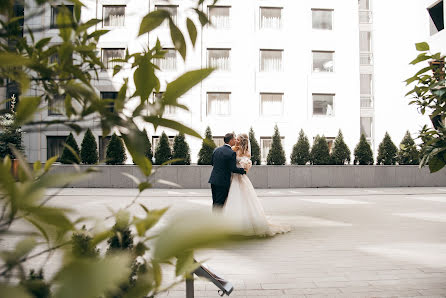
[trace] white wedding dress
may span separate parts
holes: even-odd
[[[270,223],[265,215],[263,207],[248,176],[232,173],[231,185],[223,211],[225,216],[244,231],[247,235],[272,236],[276,234],[289,232],[292,228],[289,226]],[[248,157],[244,156],[242,157],[237,157],[237,167],[244,168],[248,170],[252,167],[252,162]]]

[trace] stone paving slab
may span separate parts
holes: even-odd
[[[224,248],[197,252],[196,258],[200,260],[207,259],[206,263],[218,274],[230,281],[235,287],[232,297],[446,297],[446,188],[417,188],[347,189],[263,189],[257,191],[267,214],[273,221],[290,224],[293,228],[290,233]],[[65,189],[54,200],[55,205],[74,208],[85,216],[108,216],[107,206],[113,209],[123,208],[138,193],[132,189]],[[211,192],[204,189],[168,190],[152,189],[144,192],[138,201],[152,208],[171,206],[167,218],[178,212],[197,210],[211,210]],[[203,280],[197,280],[195,284],[195,297],[219,297],[215,286]],[[184,285],[180,285],[160,296],[165,297],[185,297]],[[168,270],[163,274],[166,282],[172,279],[172,272]],[[135,213],[141,212],[134,208]]]

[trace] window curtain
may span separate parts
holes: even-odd
[[[104,9],[104,26],[111,26],[115,27],[124,26],[125,12],[125,6],[105,6]]]
[[[169,71],[175,71],[177,67],[177,60],[176,53],[175,49],[163,49],[167,51],[163,59],[157,59],[157,65],[162,69],[160,70]]]
[[[282,28],[281,27],[281,15],[282,9],[280,8],[261,8],[261,20],[260,18],[261,24],[261,28],[278,29]]]
[[[368,95],[372,94],[372,75],[370,74],[361,74],[360,77],[360,94]]]
[[[120,59],[124,58],[124,49],[103,49],[103,62],[106,68],[109,69],[113,69],[115,65],[122,65],[122,62],[113,62],[112,60],[116,59]]]
[[[367,31],[360,31],[360,51],[363,52],[371,52],[371,32]]]
[[[332,15],[333,11],[329,10],[313,10],[312,13],[312,23],[313,29],[333,30],[332,29]]]
[[[227,93],[212,93],[208,94],[208,115],[229,115],[229,94]]]
[[[325,94],[313,94],[313,114],[316,115],[320,115],[329,116],[333,115],[333,95]]]
[[[210,6],[209,11],[210,20],[213,26],[220,29],[225,29],[230,28],[230,7],[211,7]]]
[[[283,95],[281,94],[261,94],[261,99],[262,115],[282,115],[282,99]]]
[[[174,23],[177,24],[177,7],[179,6],[171,5],[158,5],[154,7],[157,10],[165,10],[169,12]],[[165,27],[169,27],[169,23],[167,20],[163,22],[161,26]]]
[[[282,51],[262,50],[261,51],[261,71],[268,72],[281,71],[282,69]]]
[[[230,68],[230,50],[208,50],[208,61],[209,67],[218,68],[216,69],[223,70],[229,70]]]

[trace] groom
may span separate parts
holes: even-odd
[[[222,208],[226,202],[231,182],[231,173],[247,174],[243,168],[236,168],[236,152],[233,151],[231,147],[235,145],[235,137],[233,133],[227,133],[224,137],[224,145],[215,149],[212,156],[212,161],[213,169],[208,182],[211,184],[213,203],[213,209]]]

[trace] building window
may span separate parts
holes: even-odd
[[[47,159],[49,159],[54,156],[58,156],[60,158],[62,154],[64,147],[66,136],[47,136]]]
[[[57,18],[58,16],[61,12],[63,8],[64,7],[70,11],[72,16],[73,14],[74,6],[72,5],[58,5],[56,6],[52,6],[51,9],[51,19],[50,28],[57,28]]]
[[[65,106],[65,96],[63,95],[57,95],[52,98],[53,99],[48,100],[48,115],[53,116],[59,115],[63,115],[63,113]]]
[[[169,105],[165,105],[164,108],[164,114],[167,115],[173,115],[177,112],[177,108],[175,106]],[[154,92],[153,95],[152,104],[158,101],[161,101],[162,97],[164,93],[165,92]]]
[[[326,137],[327,144],[329,149],[329,150],[330,155],[332,152],[335,139],[335,137]]]
[[[261,103],[260,108],[261,115],[268,116],[279,116],[283,114],[283,94],[279,93],[261,93],[260,95],[260,99]]]
[[[212,138],[217,147],[223,146],[225,144],[224,141],[224,137],[217,136],[219,137],[213,136],[213,138]]]
[[[331,9],[312,9],[312,27],[313,29],[326,30],[332,30],[333,26],[333,12],[335,12]]]
[[[230,115],[230,93],[224,93],[208,92],[207,95],[207,114],[208,116],[213,115],[223,116]]]
[[[178,5],[155,5],[155,10],[164,10],[168,11],[175,25],[176,23],[177,25],[177,15]],[[162,27],[169,27],[169,23],[167,20],[163,22]]]
[[[430,8],[428,8],[429,18],[430,16],[430,34],[433,35],[444,29],[444,1],[440,1],[440,2]]]
[[[159,143],[160,137],[161,136],[152,136],[152,151],[154,154]],[[169,146],[172,151],[173,149],[174,140],[175,136],[168,136]]]
[[[282,8],[272,7],[260,7],[260,28],[263,29],[280,29],[282,26]]]
[[[107,6],[103,6],[103,26],[106,27],[122,27],[124,26],[125,18],[125,10],[126,6],[122,5],[105,5]]]
[[[208,67],[210,67],[215,68],[221,71],[229,71],[230,69],[230,49],[208,49]]]
[[[266,50],[262,49],[261,51],[260,49],[260,71],[263,72],[278,72],[282,71],[282,62],[283,50]]]
[[[360,133],[365,135],[366,138],[369,139],[372,137],[372,130],[373,118],[371,117],[360,117]]]
[[[100,95],[101,99],[109,101],[109,102],[107,105],[108,110],[113,113],[114,111],[114,100],[116,100],[118,96],[118,92],[100,92]]]
[[[99,161],[101,162],[105,161],[106,155],[106,151],[109,143],[111,139],[111,136],[105,136],[107,137],[101,136],[99,136]]]
[[[372,93],[372,74],[360,74],[360,94],[363,95],[371,95]]]
[[[363,52],[367,52],[365,53],[371,52],[371,47],[372,49],[371,42],[371,32],[369,31],[360,31],[360,51]]]
[[[367,24],[372,22],[372,13],[370,10],[370,1],[368,0],[359,0],[359,22],[365,24]]]
[[[117,65],[123,65],[123,62],[117,62],[112,60],[117,59],[124,59],[125,57],[125,49],[121,48],[114,48],[112,49],[102,49],[102,61],[106,69],[112,69]]]
[[[261,156],[262,161],[264,164],[267,160],[267,157],[272,145],[272,137],[260,137]],[[282,135],[281,139],[282,147],[284,147],[284,138]]]
[[[313,51],[313,72],[333,72],[334,68],[334,52],[330,51]]]
[[[359,0],[359,9],[362,10],[370,10],[370,1],[368,0]]]
[[[334,94],[313,94],[313,115],[316,115],[331,116],[334,114],[333,109]]]
[[[165,53],[164,58],[156,59],[155,60],[155,64],[163,71],[176,71],[177,67],[177,53],[175,49],[171,48],[165,48],[162,50],[167,52]]]
[[[232,7],[222,6],[209,6],[209,18],[212,25],[217,29],[229,29],[230,27],[230,8]]]

